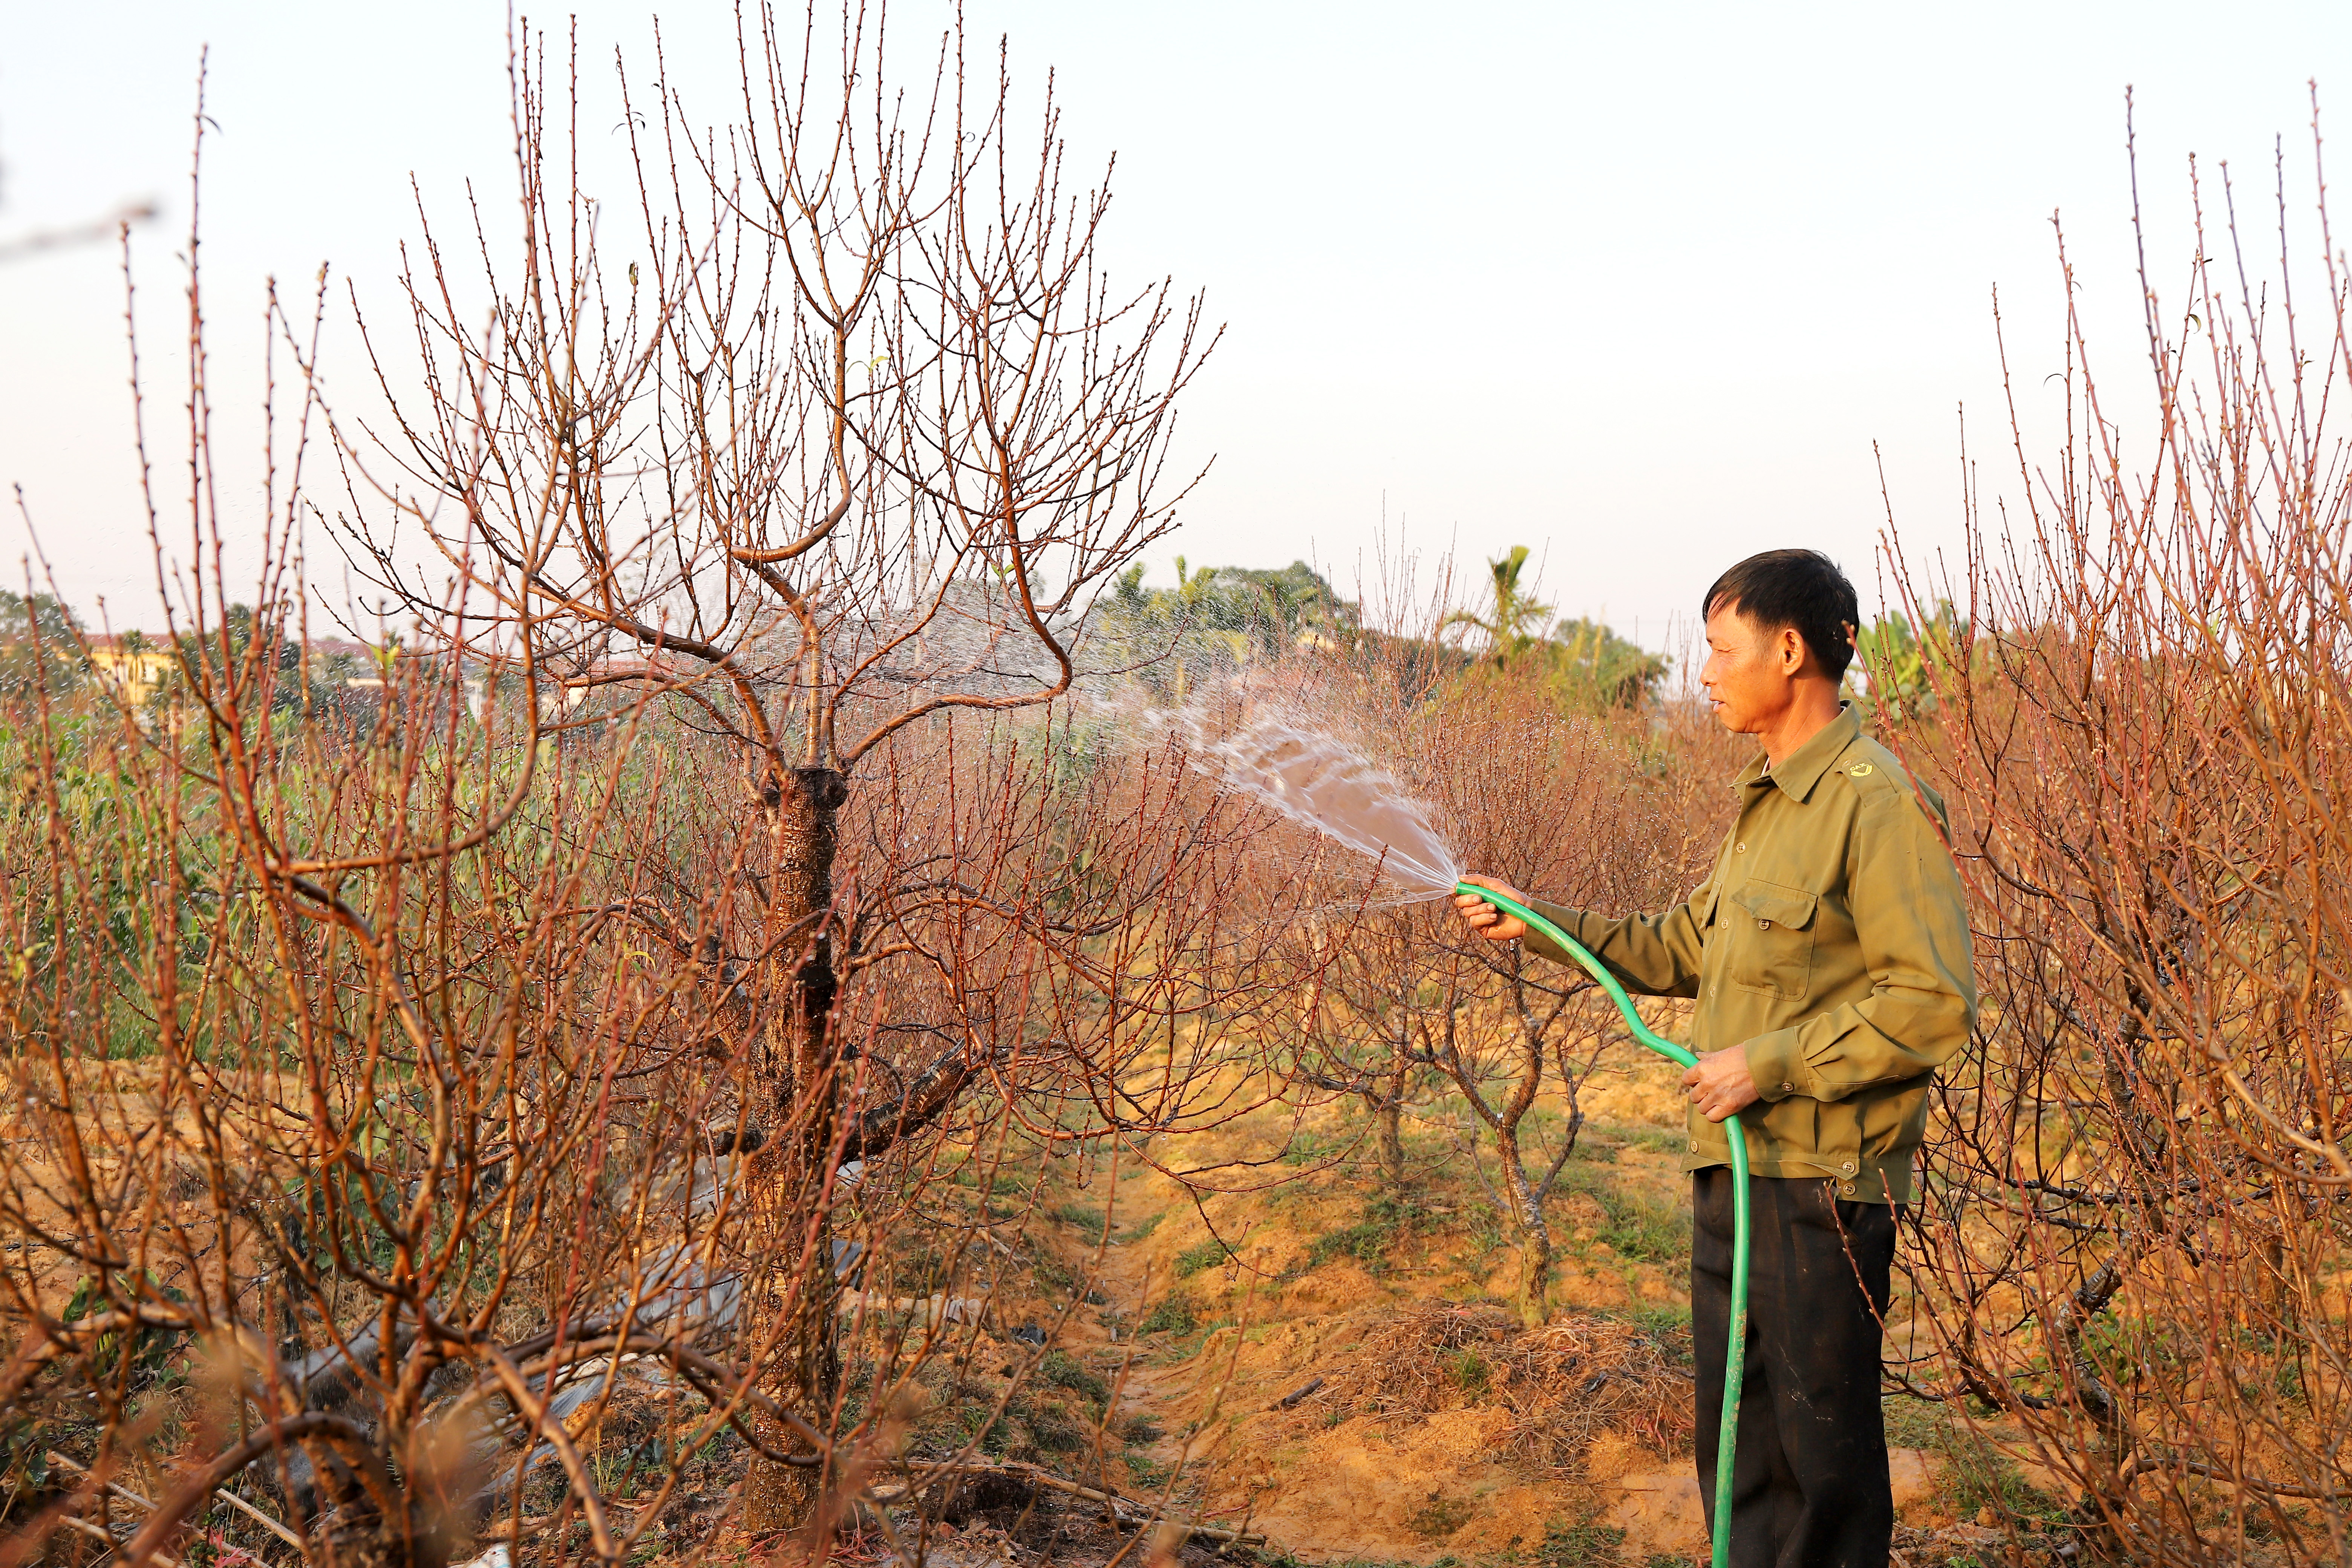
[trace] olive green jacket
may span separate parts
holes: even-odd
[[[1774,770],[1759,756],[1738,778],[1738,813],[1707,878],[1685,902],[1664,914],[1617,918],[1535,903],[1635,993],[1696,998],[1690,1047],[1703,1053],[1741,1044],[1764,1103],[1743,1111],[1752,1172],[1772,1177],[1829,1176],[1848,1199],[1899,1203],[1910,1198],[1912,1159],[1925,1131],[1927,1089],[1935,1071],[1968,1041],[1977,1004],[1963,893],[1944,838],[1949,821],[1940,797],[1912,780],[1886,748],[1864,735],[1851,706]],[[1692,1110],[1685,1170],[1728,1163],[1727,1131]],[[1570,962],[1555,942],[1530,932],[1527,945],[1548,958]]]

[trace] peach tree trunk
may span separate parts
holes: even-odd
[[[837,985],[828,931],[839,808],[847,795],[845,776],[830,767],[789,770],[768,793],[774,855],[769,901],[774,970],[767,994],[782,1002],[771,1011],[755,1082],[765,1105],[761,1118],[778,1130],[753,1154],[751,1165],[764,1230],[757,1286],[747,1294],[745,1325],[751,1344],[770,1346],[760,1373],[764,1392],[821,1430],[828,1428],[840,1390],[840,1365],[835,1333],[837,1288],[832,1260],[829,1189],[839,1131],[838,1074],[831,1023]],[[754,1452],[744,1482],[745,1524],[756,1533],[799,1528],[814,1515],[827,1470],[779,1464]],[[805,1448],[770,1415],[757,1415],[753,1430],[780,1453]]]

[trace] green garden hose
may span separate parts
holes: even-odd
[[[1748,1152],[1743,1125],[1736,1112],[1725,1120],[1735,1181],[1735,1226],[1728,1326],[1712,1525],[1713,1568],[1728,1568],[1734,1468],[1745,1345],[1751,1219]],[[1697,1064],[1694,1052],[1654,1033],[1640,1019],[1625,989],[1598,959],[1549,920],[1519,901],[1476,883],[1457,882],[1454,892],[1475,897],[1515,916],[1553,941],[1593,977],[1615,1004],[1634,1038],[1643,1046],[1687,1068]]]

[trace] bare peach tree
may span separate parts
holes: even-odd
[[[649,118],[625,68],[621,84],[637,174],[631,211],[562,183],[567,156],[550,57],[532,45],[519,54],[515,115],[523,226],[510,261],[459,281],[447,247],[433,242],[407,288],[427,395],[400,404],[397,445],[379,449],[339,425],[354,480],[344,535],[373,583],[443,626],[463,656],[534,664],[573,702],[615,689],[649,698],[733,748],[740,802],[764,824],[765,842],[727,893],[754,889],[762,921],[749,977],[761,1016],[745,1125],[781,1227],[823,1226],[845,1138],[835,1016],[844,944],[889,929],[894,900],[957,881],[953,850],[915,884],[839,885],[843,806],[898,736],[966,714],[1039,708],[1071,691],[1095,592],[1168,528],[1185,486],[1162,482],[1176,401],[1206,353],[1197,306],[1163,284],[1118,290],[1098,258],[1109,190],[1067,174],[1051,86],[1023,130],[1008,65],[973,70],[959,29],[905,91],[878,6],[858,5],[832,29],[761,11],[740,33],[741,96],[735,124],[706,134],[677,91],[657,86]],[[828,1291],[789,1309],[801,1329],[773,1386],[813,1409],[830,1405],[835,1380]],[[754,1522],[785,1523],[807,1500],[765,1469],[755,1486]],[[936,1111],[966,1071],[943,1058],[927,1091]],[[497,303],[478,327],[457,302],[481,283]]]
[[[1686,821],[1639,765],[1642,747],[1652,740],[1647,715],[1564,715],[1516,680],[1480,679],[1448,705],[1447,722],[1423,735],[1415,763],[1461,836],[1467,862],[1548,899],[1619,913],[1661,908],[1689,889],[1705,842],[1682,832]],[[1496,1154],[1497,1204],[1519,1236],[1518,1313],[1530,1327],[1546,1321],[1556,1253],[1546,1205],[1576,1147],[1587,1118],[1579,1092],[1596,1072],[1660,1070],[1626,1041],[1613,1007],[1581,971],[1531,957],[1517,943],[1499,950],[1447,922],[1438,932],[1447,956],[1439,987],[1444,1005],[1424,1033],[1431,1053],[1465,1100]],[[1547,1133],[1531,1116],[1548,1085],[1559,1096],[1565,1120]]]
[[[1555,1253],[1547,1204],[1561,1179],[1586,1120],[1579,1091],[1591,1078],[1626,1048],[1614,1012],[1583,973],[1465,936],[1442,905],[1398,905],[1353,862],[1316,866],[1328,901],[1320,920],[1296,924],[1285,947],[1297,1016],[1280,1020],[1289,1073],[1305,1095],[1349,1095],[1366,1109],[1379,1168],[1393,1187],[1405,1176],[1402,1126],[1408,1106],[1441,1083],[1460,1096],[1475,1125],[1471,1154],[1482,1183],[1489,1181],[1478,1143],[1495,1155],[1489,1195],[1520,1241],[1519,1313],[1531,1325],[1546,1320]],[[1545,897],[1624,911],[1660,906],[1676,893],[1705,844],[1685,833],[1685,805],[1641,765],[1644,749],[1661,744],[1649,714],[1563,712],[1538,668],[1504,673],[1466,667],[1433,639],[1399,637],[1310,658],[1280,704],[1314,713],[1313,726],[1340,730],[1394,767],[1400,788],[1430,807],[1465,868],[1497,874]],[[1564,1121],[1548,1128],[1547,1093],[1558,1096]]]
[[[2326,221],[2292,210],[2284,155],[2276,180],[2278,270],[2255,260],[2226,168],[2217,192],[2191,163],[2197,246],[2170,300],[2142,262],[2147,382],[2126,408],[2098,375],[2065,248],[2067,437],[2059,449],[2034,456],[2012,397],[2017,489],[1998,519],[1971,507],[1966,582],[1946,583],[1891,552],[1897,590],[1922,626],[1945,593],[1965,610],[1927,667],[1937,702],[1896,726],[1959,809],[1953,844],[1972,895],[1985,1009],[1972,1053],[1944,1078],[1909,1258],[1939,1355],[1912,1380],[1923,1394],[1973,1401],[2069,1500],[2063,1518],[2016,1519],[2074,1555],[2087,1548],[2139,1562],[2352,1561],[2352,1475],[2344,1447],[2352,1386],[2342,1281],[2352,1257],[2351,1053],[2346,1048],[2352,856],[2342,807],[2352,751],[2351,484],[2334,410],[2352,373],[2347,273]],[[2317,227],[2316,247],[2291,243],[2302,224]]]
[[[1049,131],[1032,193],[977,205],[1006,163],[1003,94],[971,131],[946,56],[931,142],[844,108],[821,128],[778,74],[767,128],[731,145],[756,175],[708,186],[697,231],[675,178],[667,226],[646,183],[647,306],[604,316],[591,221],[559,235],[544,174],[542,56],[517,59],[527,251],[483,334],[460,330],[453,279],[428,270],[413,292],[427,374],[396,461],[317,395],[316,325],[272,315],[309,395],[271,409],[262,565],[235,605],[226,553],[257,542],[215,468],[197,245],[189,258],[185,531],[154,486],[146,517],[177,673],[150,701],[104,679],[68,701],[36,680],[0,733],[21,788],[0,832],[7,1138],[0,1142],[0,1556],[18,1562],[70,1536],[152,1562],[194,1528],[216,1550],[426,1564],[484,1532],[622,1562],[664,1531],[689,1546],[720,1524],[838,1523],[877,1465],[950,1474],[973,1438],[907,1448],[909,1385],[954,1337],[889,1300],[898,1241],[937,1224],[940,1151],[992,1139],[1093,1157],[1245,1110],[1232,1068],[1277,918],[1226,929],[1249,829],[1174,752],[1108,743],[1053,704],[1076,680],[1090,586],[1170,521],[1151,492],[1174,395],[1197,363],[1191,322],[1158,290],[1119,305],[1087,267],[1102,196],[1063,200]],[[311,668],[299,547],[320,420],[335,421],[348,543],[400,606],[412,646],[354,689]],[[871,84],[879,45],[850,16],[838,73]],[[739,1518],[713,1470],[729,1447],[754,1468]],[[708,169],[672,101],[666,169]],[[746,52],[781,72],[772,27]]]

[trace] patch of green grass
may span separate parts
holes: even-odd
[[[1040,1375],[1045,1382],[1079,1394],[1099,1405],[1108,1399],[1110,1390],[1107,1381],[1086,1364],[1066,1352],[1055,1349],[1045,1357],[1039,1368]]]
[[[1688,1307],[1667,1304],[1643,1304],[1629,1307],[1622,1315],[1652,1340],[1670,1360],[1687,1366],[1693,1362],[1694,1349],[1690,1310]]]
[[[1625,1146],[1654,1152],[1681,1152],[1689,1140],[1685,1130],[1647,1125],[1625,1126],[1612,1125],[1607,1130],[1609,1135],[1617,1139]]]
[[[1544,1541],[1537,1551],[1537,1561],[1547,1568],[1617,1568],[1623,1559],[1624,1531],[1587,1519],[1570,1526],[1555,1522],[1547,1527]]]
[[[1067,1413],[1059,1407],[1046,1406],[1026,1413],[1024,1423],[1037,1447],[1046,1453],[1066,1454],[1075,1452],[1087,1446],[1087,1435],[1082,1427],[1068,1418]]]
[[[1377,1273],[1384,1264],[1386,1251],[1393,1237],[1392,1230],[1369,1223],[1360,1223],[1318,1237],[1308,1250],[1307,1268],[1319,1268],[1341,1257],[1353,1258],[1370,1270]]]
[[[982,1451],[994,1457],[1002,1457],[1012,1435],[1005,1414],[992,1415],[989,1406],[974,1404],[957,1410],[957,1423],[966,1441],[976,1440]]]
[[[2063,1523],[2065,1505],[2031,1485],[2018,1466],[1981,1434],[1973,1430],[1951,1406],[1899,1395],[1885,1400],[1883,1405],[1888,1446],[1927,1450],[1942,1458],[1942,1487],[1956,1514],[1965,1518],[1988,1506],[2001,1516],[2034,1526]]]
[[[1076,1227],[1094,1236],[1100,1236],[1105,1228],[1108,1215],[1104,1210],[1081,1204],[1072,1203],[1059,1205],[1050,1211],[1050,1216],[1060,1223]]]
[[[1165,1297],[1138,1323],[1138,1333],[1171,1332],[1181,1335],[1192,1333],[1199,1324],[1193,1302],[1186,1293],[1178,1290]]]
[[[1221,1264],[1232,1254],[1230,1248],[1220,1239],[1213,1237],[1180,1253],[1174,1261],[1173,1270],[1176,1279],[1182,1279]]]
[[[1689,1215],[1679,1202],[1659,1201],[1639,1192],[1630,1190],[1597,1168],[1570,1166],[1561,1190],[1585,1193],[1596,1201],[1603,1212],[1604,1223],[1596,1228],[1595,1240],[1605,1243],[1616,1257],[1633,1262],[1671,1263],[1689,1257],[1692,1232]]]
[[[1620,1202],[1611,1209],[1610,1224],[1601,1229],[1599,1238],[1608,1243],[1619,1257],[1633,1261],[1665,1262],[1679,1260],[1689,1257],[1692,1231],[1689,1218],[1679,1205],[1660,1204],[1629,1194],[1620,1194]]]
[[[1348,1147],[1349,1141],[1342,1138],[1319,1136],[1314,1133],[1302,1131],[1292,1138],[1281,1155],[1282,1162],[1286,1165],[1298,1166],[1327,1162]]]
[[[1468,1212],[1466,1240],[1475,1258],[1483,1262],[1508,1244],[1505,1217],[1501,1210],[1491,1204],[1480,1201],[1473,1204]]]
[[[1471,1349],[1444,1352],[1442,1359],[1447,1377],[1459,1388],[1474,1398],[1486,1391],[1490,1379],[1490,1370],[1484,1358]]]
[[[1366,1202],[1359,1223],[1320,1237],[1309,1247],[1307,1268],[1314,1269],[1345,1256],[1355,1259],[1375,1275],[1384,1268],[1388,1251],[1402,1237],[1416,1230],[1424,1215],[1423,1208],[1411,1198],[1384,1193]]]
[[[1148,1216],[1129,1228],[1121,1239],[1128,1243],[1140,1242],[1150,1237],[1166,1215],[1167,1210]]]

